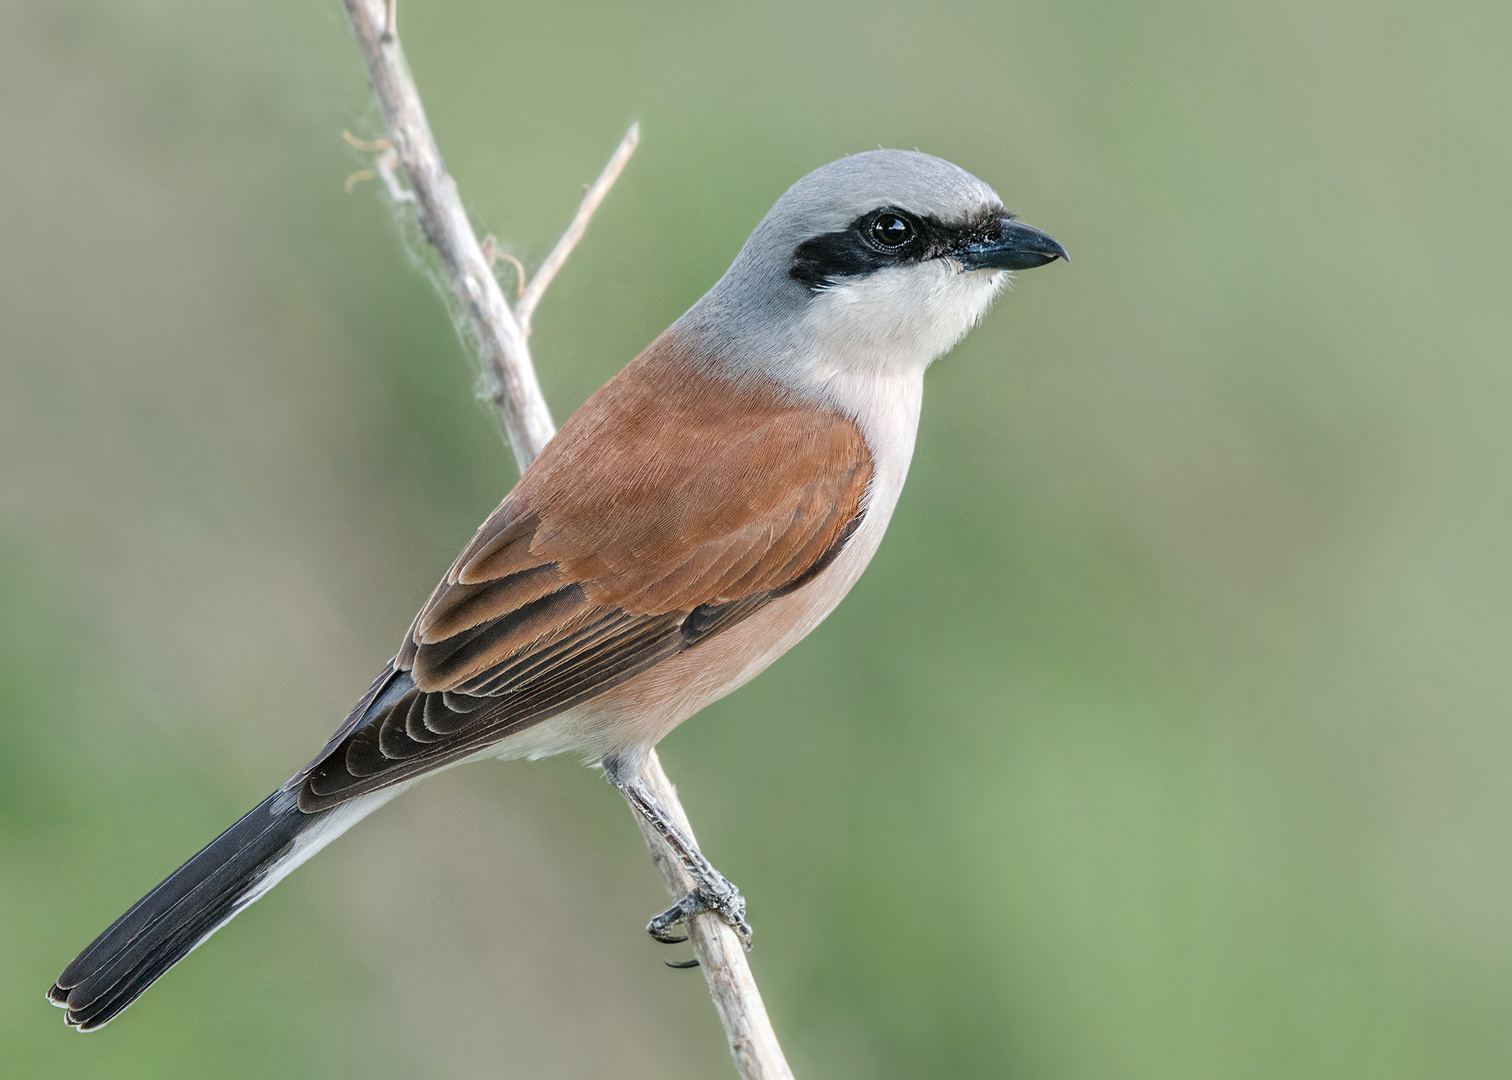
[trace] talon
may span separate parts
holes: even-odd
[[[647,932],[658,942],[664,944],[678,944],[688,940],[686,935],[678,936],[670,933],[670,927],[657,926],[654,921],[647,926]]]
[[[694,890],[668,909],[652,918],[646,929],[657,941],[670,943],[687,940],[673,935],[672,926],[706,910],[716,914],[733,930],[746,952],[752,949],[753,930],[746,920],[746,901],[735,885],[717,871],[698,849],[696,844],[660,805],[643,780],[638,779],[626,780],[622,762],[605,759],[604,767],[611,781],[626,799],[681,859],[684,867],[695,883]]]
[[[671,907],[655,916],[648,922],[646,930],[657,941],[668,944],[673,944],[688,940],[685,936],[676,936],[674,928],[689,917],[705,909],[704,901],[695,893],[690,893]]]
[[[645,929],[658,942],[669,944],[681,943],[687,940],[687,935],[677,935],[673,928],[694,915],[709,912],[719,916],[735,933],[745,951],[752,951],[753,929],[745,919],[746,901],[733,884],[722,879],[710,887],[700,887],[651,919]]]
[[[666,966],[673,969],[686,969],[700,967],[700,962],[696,957],[688,960],[678,962],[664,961]]]

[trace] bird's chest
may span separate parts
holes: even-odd
[[[628,684],[610,705],[622,720],[640,729],[639,737],[650,745],[690,715],[752,679],[822,622],[848,593],[878,550],[906,479],[917,429],[923,372],[915,376],[847,380],[831,395],[858,422],[872,455],[873,474],[861,523],[833,563],[807,585],[767,605],[745,621]]]

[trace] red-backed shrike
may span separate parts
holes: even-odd
[[[841,159],[802,178],[775,204],[714,288],[574,414],[457,558],[411,626],[397,653],[318,756],[141,900],[69,965],[49,994],[74,1026],[90,1031],[108,1022],[176,962],[338,835],[425,775],[475,757],[531,758],[571,751],[602,764],[608,778],[678,849],[699,882],[695,891],[647,927],[663,941],[688,914],[712,909],[749,939],[744,900],[672,823],[639,780],[648,750],[683,720],[755,676],[814,628],[851,588],[877,549],[901,491],[914,447],[925,368],[977,323],[1014,271],[1066,257],[1055,240],[1012,219],[991,187],[950,163],[921,153],[879,150]]]

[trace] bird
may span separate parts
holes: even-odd
[[[658,941],[679,942],[678,925],[697,912],[712,911],[751,945],[745,899],[672,820],[640,779],[650,750],[681,722],[753,678],[817,626],[851,589],[877,550],[904,484],[914,450],[926,368],[979,322],[1015,272],[1069,258],[1060,243],[1015,218],[988,184],[948,161],[917,151],[879,149],[843,157],[798,179],[759,222],[725,274],[688,310],[575,412],[464,547],[405,633],[396,653],[320,751],[270,795],[137,902],[68,965],[47,994],[80,1032],[103,1027],[186,955],[339,835],[425,776],[463,762],[575,753],[595,766],[670,843],[697,883],[692,891],[646,927]]]

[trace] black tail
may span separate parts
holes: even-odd
[[[294,852],[296,838],[326,815],[300,812],[295,793],[279,791],[244,816],[128,910],[69,965],[49,992],[50,1000],[67,1010],[66,1022],[86,1032],[103,1026],[208,936],[283,877],[273,869]]]

